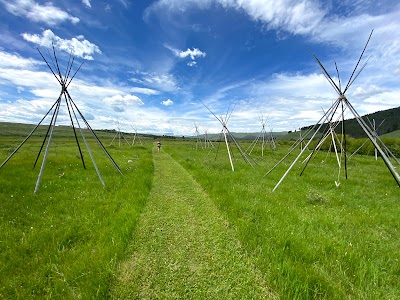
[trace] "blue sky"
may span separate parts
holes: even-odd
[[[338,66],[342,81],[346,83],[373,28],[374,32],[363,61],[370,57],[367,66],[346,94],[360,115],[400,106],[400,3],[396,0],[371,1],[353,0],[331,1],[305,0],[300,1],[288,0],[160,0],[156,1],[120,0],[72,0],[68,1],[0,0],[0,120],[36,124],[53,104],[60,93],[60,86],[43,61],[36,48],[49,58],[47,48],[54,43],[61,68],[65,69],[71,50],[76,60],[73,70],[85,62],[68,89],[72,97],[93,128],[102,129],[116,129],[118,124],[124,131],[133,131],[132,126],[140,132],[161,134],[194,135],[197,123],[200,131],[220,132],[221,126],[202,104],[202,100],[216,115],[224,115],[229,108],[236,104],[228,125],[229,130],[236,132],[257,132],[261,130],[260,115],[267,119],[267,128],[276,131],[291,130],[317,122],[337,97],[310,53],[314,53],[336,80],[335,61]],[[69,124],[65,105],[61,109],[58,124]]]

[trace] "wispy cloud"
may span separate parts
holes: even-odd
[[[32,0],[17,0],[11,1],[1,0],[5,7],[7,11],[14,15],[24,17],[32,21],[37,22],[44,23],[50,25],[56,25],[65,21],[69,21],[75,24],[79,22],[79,18],[72,16],[66,12],[55,6],[50,2],[42,5]]]
[[[131,91],[129,92],[142,94],[149,95],[157,95],[161,93],[157,90],[152,89],[148,88],[136,87],[131,87],[129,90]]]
[[[43,62],[30,58],[24,58],[17,54],[0,51],[0,67],[3,68],[9,67],[16,68],[31,68],[37,65],[43,64]]]
[[[91,5],[90,0],[82,0],[82,3],[86,6],[90,8],[91,8]]]
[[[152,89],[156,89],[167,92],[178,91],[179,89],[177,82],[175,78],[172,74],[165,73],[161,74],[153,72],[146,72],[137,71],[133,72],[133,76],[130,81],[141,84]]]
[[[111,6],[111,5],[107,3],[104,5],[104,9],[107,13],[111,13],[111,9],[112,11]]]
[[[128,1],[124,0],[118,0],[119,3],[126,8],[128,7]]]
[[[145,12],[145,17],[153,13],[160,15],[167,13],[176,12],[182,13],[192,8],[201,9],[208,9],[214,4],[218,4],[225,8],[233,9],[244,12],[252,19],[264,23],[267,29],[282,30],[295,34],[307,34],[314,30],[326,13],[325,9],[315,0],[305,0],[301,1],[291,0],[272,1],[258,0],[247,1],[233,0],[208,0],[204,1],[190,0],[159,0],[147,8]]]
[[[310,0],[297,1],[293,0],[271,1],[255,0],[253,1],[217,0],[217,2],[226,7],[243,10],[254,20],[262,22],[266,25],[268,29],[281,30],[285,30],[294,34],[308,34],[314,30],[326,13],[318,1]]]
[[[75,37],[70,40],[66,40],[61,38],[57,36],[49,29],[43,31],[42,35],[34,34],[23,33],[22,36],[25,40],[33,43],[47,48],[51,48],[53,44],[58,49],[66,52],[71,53],[75,56],[88,60],[93,60],[93,54],[96,53],[101,54],[99,47],[85,39],[84,36],[79,36]]]
[[[161,102],[161,104],[165,106],[170,106],[174,104],[174,102],[170,99],[168,99]]]
[[[198,49],[198,48],[188,49],[184,51],[183,50],[179,50],[169,45],[165,44],[164,43],[164,47],[168,49],[177,57],[181,58],[185,58],[190,57],[191,61],[190,61],[186,64],[191,67],[195,66],[198,63],[194,60],[197,58],[204,57],[206,56],[206,53]]]

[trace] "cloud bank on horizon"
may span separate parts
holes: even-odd
[[[237,103],[228,125],[231,131],[258,132],[261,128],[259,114],[268,115],[267,126],[275,131],[292,130],[316,122],[337,97],[310,53],[315,53],[337,83],[336,62],[343,85],[348,81],[370,32],[375,29],[362,64],[368,59],[368,64],[346,94],[359,113],[364,114],[400,106],[399,76],[400,72],[400,4],[394,0],[375,1],[269,0],[160,0],[143,3],[125,0],[100,2],[88,0],[55,1],[23,0],[0,0],[0,74],[0,121],[37,123],[56,100],[61,88],[37,52],[37,46],[49,60],[53,44],[64,72],[71,54],[75,59],[73,70],[85,62],[68,89],[80,109],[88,118],[93,128],[114,128],[117,121],[125,131],[131,131],[132,125],[140,132],[160,134],[193,135],[195,123],[208,132],[220,132],[220,126],[200,101],[204,101],[215,114],[225,114],[230,105]],[[66,112],[61,111],[60,122],[68,123]]]

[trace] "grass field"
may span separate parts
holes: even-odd
[[[123,176],[118,173],[101,152],[92,145],[94,156],[106,185],[104,189],[86,153],[86,171],[82,166],[74,140],[55,138],[48,157],[41,185],[37,194],[33,193],[40,164],[33,171],[32,167],[41,144],[41,139],[34,139],[22,148],[0,171],[0,299],[7,299],[53,298],[60,299],[83,299],[106,298],[118,260],[124,256],[127,246],[132,238],[132,233],[151,187],[153,168],[151,153],[147,147],[128,148],[109,148],[110,153],[118,160]],[[0,144],[1,161],[21,139],[2,138]]]
[[[169,176],[177,180],[177,185],[185,186],[186,177],[179,176],[182,167],[190,175],[232,230],[229,234],[240,245],[241,259],[248,259],[260,275],[268,288],[281,299],[400,299],[400,223],[399,188],[381,160],[376,161],[372,156],[355,155],[348,163],[348,179],[340,178],[340,185],[336,188],[337,166],[335,157],[321,152],[310,164],[302,177],[298,176],[302,164],[297,165],[278,189],[271,191],[289,164],[284,163],[268,176],[262,177],[287,151],[287,146],[278,146],[277,152],[267,151],[263,158],[256,148],[252,154],[258,164],[252,169],[241,160],[239,154],[235,153],[235,173],[231,171],[227,155],[222,146],[217,155],[207,149],[195,151],[194,142],[162,141],[162,152],[168,153],[175,161],[173,165],[166,159],[160,162],[171,168]],[[53,141],[38,194],[33,193],[40,165],[31,169],[41,144],[41,137],[33,137],[0,171],[0,299],[52,299],[95,299],[116,297],[109,291],[124,290],[119,279],[122,267],[137,249],[138,225],[151,215],[153,194],[154,162],[153,145],[128,147],[108,146],[113,136],[103,136],[108,142],[103,142],[125,175],[120,175],[92,141],[90,145],[106,185],[103,189],[86,152],[86,171],[82,166],[74,140],[65,135]],[[0,162],[20,143],[22,137],[0,136]],[[162,287],[165,277],[160,273],[151,284]],[[191,288],[210,289],[209,282],[205,285],[193,285]],[[162,181],[156,184],[162,194]],[[216,288],[222,283],[212,280]],[[232,258],[227,257],[226,262],[233,263]],[[193,295],[202,295],[198,289]]]
[[[263,159],[258,158],[258,166],[252,169],[241,160],[236,152],[235,173],[231,172],[227,156],[222,146],[217,156],[213,153],[207,156],[207,151],[195,151],[191,145],[171,144],[164,149],[190,172],[209,194],[219,208],[237,229],[240,241],[248,253],[256,258],[258,267],[266,276],[271,287],[284,299],[396,299],[400,297],[400,222],[397,216],[400,212],[399,203],[399,188],[382,161],[376,161],[370,156],[356,156],[348,163],[349,179],[342,179],[338,189],[334,182],[337,178],[337,165],[333,155],[329,158],[326,153],[322,153],[314,159],[302,177],[298,176],[301,164],[288,176],[276,192],[270,192],[282,175],[288,165],[284,164],[268,176],[262,179],[263,174],[285,153],[286,149],[265,155]]]

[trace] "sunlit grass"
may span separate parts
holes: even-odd
[[[253,151],[252,156],[257,158],[258,166],[253,169],[244,163],[239,155],[235,155],[235,173],[231,171],[227,155],[222,146],[217,157],[208,155],[206,150],[194,150],[189,145],[179,144],[165,145],[166,150],[188,170],[210,195],[220,209],[237,229],[241,242],[249,253],[254,256],[270,285],[284,299],[395,299],[400,297],[400,276],[399,251],[400,247],[399,188],[382,161],[377,161],[371,156],[355,156],[348,164],[348,180],[344,179],[343,170],[340,177],[340,186],[336,187],[338,167],[335,159],[322,152],[312,160],[301,178],[299,174],[304,165],[299,162],[276,191],[271,191],[295,156],[283,163],[267,177],[262,177],[286,152],[288,147],[280,148],[275,152],[268,151],[262,158]]]
[[[283,299],[400,299],[400,223],[399,188],[382,161],[370,156],[355,155],[348,163],[348,179],[344,178],[343,169],[338,179],[337,159],[321,151],[310,163],[300,178],[299,174],[304,165],[299,162],[275,192],[272,190],[298,152],[291,156],[267,176],[262,176],[287,152],[288,146],[279,145],[276,152],[266,149],[262,158],[258,147],[253,150],[252,156],[257,162],[253,168],[243,162],[238,152],[234,150],[235,173],[231,169],[224,144],[220,148],[218,155],[208,149],[195,150],[193,143],[163,141],[162,150],[167,152],[186,169],[201,186],[236,231],[241,246],[267,281],[267,285]],[[125,176],[119,174],[92,140],[90,145],[106,186],[102,186],[86,151],[84,155],[87,169],[83,168],[75,142],[68,137],[56,138],[52,143],[39,191],[33,194],[41,162],[33,169],[33,164],[42,142],[40,137],[33,138],[0,171],[0,298],[40,299],[49,298],[75,299],[106,298],[113,283],[118,262],[126,258],[127,245],[135,239],[134,230],[140,213],[152,187],[153,168],[151,150],[145,147],[109,146],[112,136],[105,144]],[[6,158],[20,141],[11,137],[0,139],[0,161]]]
[[[111,154],[121,169],[123,176],[118,173],[98,147],[91,141],[92,151],[105,183],[104,188],[97,176],[88,154],[84,151],[86,171],[83,167],[75,141],[68,139],[54,139],[49,152],[40,187],[37,193],[33,193],[40,167],[41,159],[35,169],[32,168],[41,143],[41,138],[32,138],[0,171],[0,298],[11,299],[49,298],[68,299],[104,298],[107,294],[118,260],[123,257],[141,210],[145,203],[151,187],[153,169],[151,151],[144,147],[134,147],[108,148]],[[0,140],[0,161],[4,160],[10,152],[21,141],[10,138]]]

